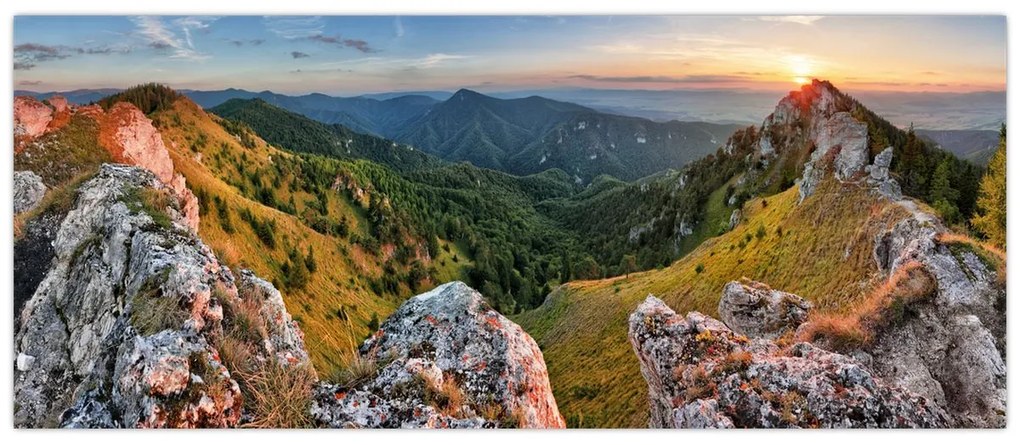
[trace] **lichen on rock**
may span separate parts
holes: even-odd
[[[132,166],[104,164],[96,176],[80,186],[74,206],[60,224],[53,242],[54,258],[48,272],[23,310],[14,345],[18,362],[14,385],[16,427],[229,427],[238,425],[243,409],[241,391],[212,344],[222,330],[223,313],[217,288],[236,290],[232,273],[218,262],[210,250],[187,227],[170,190],[149,171]],[[146,196],[171,196],[170,206],[156,207]],[[271,325],[290,316],[265,319]],[[280,332],[297,327],[279,326]]]
[[[323,384],[318,389],[312,411],[314,417],[324,425],[335,427],[492,427],[563,428],[564,422],[554,400],[542,354],[534,340],[518,326],[488,306],[480,294],[462,283],[452,282],[410,299],[385,321],[379,330],[361,346],[361,360],[376,364],[379,368],[372,378],[354,385]]]
[[[933,402],[887,383],[853,358],[823,350],[808,343],[798,343],[785,350],[767,339],[750,339],[734,332],[719,321],[693,311],[682,318],[657,298],[649,296],[629,318],[629,337],[648,385],[651,413],[650,426],[660,428],[728,427],[751,428],[821,427],[826,428],[873,428],[944,427],[948,425],[948,415]]]

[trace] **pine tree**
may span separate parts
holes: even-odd
[[[1004,124],[1000,130],[1000,139],[999,146],[989,163],[988,168],[980,184],[976,216],[971,220],[974,228],[993,244],[1002,248],[1006,248],[1006,223],[1007,219],[1006,210],[1006,128]]]
[[[948,156],[939,163],[932,176],[929,191],[929,201],[944,221],[951,224],[959,222],[960,218],[960,213],[955,203],[960,193],[952,187],[950,178],[952,173],[952,161]]]

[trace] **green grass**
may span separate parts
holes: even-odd
[[[435,277],[437,282],[442,283],[453,281],[463,281],[467,280],[466,271],[473,263],[463,242],[456,243],[443,240],[440,240],[440,250],[438,255],[433,260],[433,264],[436,269]],[[446,252],[446,247],[449,247],[450,251]],[[453,261],[456,255],[457,261]]]
[[[736,176],[710,194],[705,205],[704,212],[704,221],[696,225],[692,234],[682,239],[679,245],[679,253],[683,255],[693,250],[707,239],[719,234],[720,227],[728,224],[731,215],[735,207],[731,207],[726,204],[727,187],[735,183],[740,176]]]
[[[767,198],[766,207],[759,198],[748,201],[743,210],[746,221],[725,234],[712,238],[667,268],[601,280],[569,283],[555,291],[544,306],[513,318],[529,332],[542,348],[559,408],[571,426],[645,427],[648,419],[647,387],[627,337],[627,317],[648,294],[655,294],[680,314],[695,310],[716,317],[718,300],[725,283],[745,277],[764,282],[773,287],[800,295],[815,303],[817,310],[838,312],[852,306],[874,284],[878,272],[871,255],[874,237],[907,214],[901,208],[879,200],[857,186],[824,182],[815,194],[798,207],[798,187]],[[754,236],[759,225],[768,229],[760,239]],[[699,274],[696,265],[704,266]]]

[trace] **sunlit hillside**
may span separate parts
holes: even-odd
[[[725,283],[745,277],[803,296],[813,302],[820,311],[847,310],[876,283],[879,274],[872,256],[873,239],[907,214],[900,205],[878,198],[873,191],[830,180],[799,206],[797,186],[771,197],[752,199],[743,206],[744,220],[731,231],[709,239],[685,257],[663,269],[595,281],[572,282],[556,290],[540,308],[515,318],[540,343],[549,367],[550,377],[560,409],[571,426],[600,427],[646,427],[648,412],[646,382],[640,376],[638,362],[627,339],[627,317],[649,293],[659,297],[680,314],[696,310],[715,317],[718,300]]]

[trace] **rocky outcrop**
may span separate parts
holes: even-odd
[[[742,213],[740,209],[734,209],[729,219],[728,224],[728,230],[732,230],[734,228],[739,224],[742,218]],[[735,199],[731,197],[730,199],[735,202]],[[732,205],[734,204],[729,204]]]
[[[46,131],[53,117],[53,110],[46,105],[34,98],[26,96],[17,96],[14,100],[14,106],[13,110],[14,120],[14,130],[15,152],[20,151],[20,148],[24,143],[41,135]]]
[[[369,380],[352,385],[324,384],[318,388],[311,412],[318,422],[331,427],[427,427],[460,428],[492,427],[563,428],[564,424],[552,394],[542,354],[534,340],[519,327],[488,306],[480,294],[462,283],[452,282],[412,298],[402,305],[360,349],[361,361],[375,364],[380,367]]]
[[[787,332],[792,332],[807,319],[808,312],[813,305],[796,295],[772,289],[764,283],[749,281],[743,283],[734,281],[725,285],[718,307],[718,312],[722,321],[736,333],[750,337],[775,338]]]
[[[94,118],[100,125],[99,143],[113,156],[114,161],[143,167],[151,171],[174,191],[182,205],[182,212],[187,226],[197,231],[199,222],[198,200],[187,187],[184,176],[175,173],[173,162],[158,130],[153,126],[152,121],[133,104],[126,102],[117,102],[107,112],[97,105],[72,108],[62,96],[55,96],[48,99],[49,105],[27,96],[17,96],[14,105],[15,131],[15,151],[19,153],[25,145],[46,133],[64,126],[77,114]]]
[[[171,187],[182,203],[182,213],[188,226],[197,231],[199,220],[198,204],[197,199],[187,187],[183,176],[175,173],[172,160],[159,132],[141,110],[128,102],[118,102],[110,108],[101,122],[100,131],[100,142],[111,154],[115,161],[141,166],[152,172],[162,181]]]
[[[212,252],[187,227],[170,190],[149,171],[135,167],[105,164],[97,175],[81,186],[74,206],[61,223],[53,241],[54,259],[41,284],[24,307],[15,340],[14,421],[17,427],[230,427],[238,424],[243,410],[240,388],[220,359],[214,340],[223,333],[223,304],[239,297],[232,272],[219,264]],[[293,351],[301,345],[288,316],[279,313],[274,292],[266,290],[267,314],[278,314],[264,319],[272,331],[282,334],[265,338],[266,345],[300,361],[306,356]],[[264,286],[245,274],[241,286]]]
[[[29,211],[36,207],[46,194],[47,188],[41,177],[31,171],[19,171],[14,173],[13,182],[13,193],[14,213],[16,214]]]
[[[641,371],[648,384],[651,409],[650,426],[660,428],[764,428],[787,427],[862,428],[941,427],[948,426],[949,418],[941,408],[925,398],[888,384],[855,359],[823,350],[808,343],[798,343],[784,350],[767,339],[750,339],[734,332],[718,321],[694,311],[681,318],[657,298],[649,296],[629,318],[629,338],[640,363]]]
[[[978,249],[965,244],[939,241],[945,229],[934,216],[918,211],[911,201],[902,203],[915,213],[875,240],[874,256],[878,269],[892,276],[908,263],[919,262],[935,279],[938,287],[934,297],[912,307],[912,316],[878,333],[874,342],[861,351],[870,357],[876,372],[891,381],[935,401],[949,412],[958,427],[1004,427],[1006,406],[1006,325],[1004,276],[1001,281],[995,269]]]
[[[266,336],[263,342],[264,351],[267,356],[272,357],[279,363],[290,366],[304,366],[310,363],[309,356],[305,348],[303,332],[287,311],[282,295],[272,284],[247,270],[242,270],[236,284],[238,298],[253,300],[260,319],[272,321],[266,325]]]
[[[889,176],[893,155],[893,147],[886,148],[876,156],[872,164],[865,167],[865,170],[868,174],[867,183],[877,189],[881,195],[893,200],[898,200],[902,199],[902,194],[901,189],[897,181]]]

